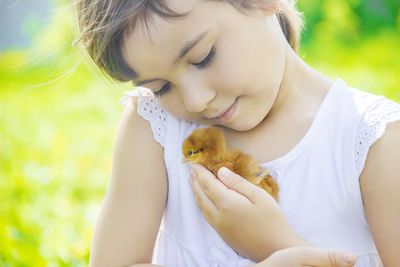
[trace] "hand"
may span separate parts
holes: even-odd
[[[260,188],[225,168],[218,169],[218,178],[204,166],[197,164],[193,164],[191,169],[192,173],[191,182],[197,204],[202,211],[205,218],[208,222],[231,247],[244,256],[258,262],[266,258],[277,250],[294,246],[309,246],[309,244],[300,238],[289,225],[282,211],[276,202],[270,195]],[[223,169],[228,171],[227,175],[223,175]]]
[[[354,265],[356,261],[356,256],[352,253],[348,252],[332,251],[324,250],[316,248],[308,247],[293,247],[286,249],[280,250],[271,255],[270,257],[263,261],[253,266],[254,267],[279,267],[283,266],[288,267],[301,267],[305,266],[324,267],[350,267]]]

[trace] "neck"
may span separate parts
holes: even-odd
[[[285,69],[281,84],[275,101],[269,113],[266,118],[270,119],[291,116],[301,110],[308,110],[310,103],[315,102],[313,99],[323,99],[332,84],[332,81],[308,65],[290,48],[289,44],[286,43],[286,60]]]

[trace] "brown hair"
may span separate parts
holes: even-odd
[[[120,47],[124,32],[129,28],[133,28],[138,19],[144,22],[147,27],[152,15],[157,15],[166,19],[170,19],[184,17],[190,13],[178,14],[167,6],[164,0],[76,0],[79,27],[81,32],[79,37],[74,43],[82,41],[84,45],[93,61],[97,64],[101,71],[107,74],[112,78],[122,82],[129,81],[136,78],[137,73],[129,67],[123,59]],[[233,5],[240,11],[250,10],[260,8],[260,5],[274,2],[279,4],[277,17],[283,32],[289,44],[297,53],[300,41],[300,34],[303,24],[300,13],[295,9],[295,0],[223,0]],[[214,1],[222,1],[220,0],[211,0]]]

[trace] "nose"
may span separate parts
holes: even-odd
[[[190,112],[194,112],[198,113],[203,111],[206,110],[208,105],[212,99],[214,99],[215,95],[215,91],[207,87],[203,86],[193,85],[183,86],[181,90],[181,95],[185,106],[188,111]]]

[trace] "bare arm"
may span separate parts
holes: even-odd
[[[364,204],[369,225],[380,256],[385,267],[400,266],[400,189],[400,122],[393,122],[388,125],[385,135],[371,146],[366,162],[365,167],[360,177],[360,183]]]
[[[137,99],[133,97],[131,102],[125,109],[121,119],[116,141],[111,178],[101,210],[95,226],[91,249],[89,266],[152,266],[150,265],[135,265],[141,263],[151,263],[153,249],[165,206],[167,194],[167,180],[166,171],[163,159],[163,148],[154,141],[150,125],[136,113]]]

